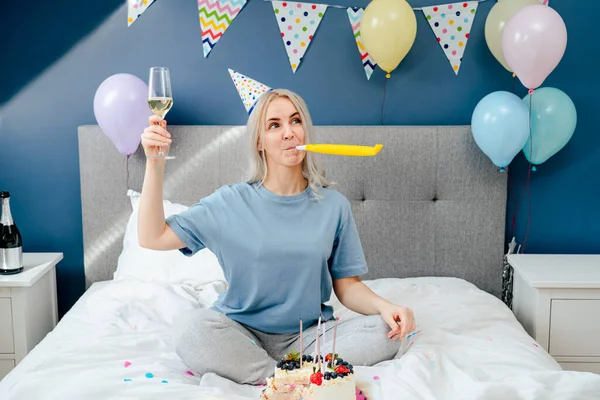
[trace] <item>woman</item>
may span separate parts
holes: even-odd
[[[184,212],[165,219],[162,203],[164,159],[148,159],[139,207],[138,231],[140,246],[157,250],[178,249],[188,257],[206,247],[217,255],[228,283],[228,290],[219,296],[212,309],[196,309],[177,325],[175,337],[176,352],[191,369],[200,373],[212,372],[239,383],[260,384],[273,374],[277,361],[292,350],[299,351],[299,319],[303,322],[303,354],[314,353],[317,323],[320,316],[327,322],[326,342],[321,353],[332,352],[332,308],[323,304],[330,299],[332,287],[343,306],[365,316],[340,322],[337,328],[336,352],[352,365],[371,365],[394,357],[400,348],[400,341],[416,327],[411,309],[390,303],[375,294],[357,277],[368,271],[349,201],[338,192],[328,188],[324,173],[318,166],[313,154],[295,150],[296,146],[312,142],[312,124],[304,101],[296,94],[286,90],[278,89],[262,94],[247,122],[251,159],[250,181],[222,187]],[[161,117],[153,116],[141,137],[146,156],[156,153],[161,146],[167,152],[172,139]]]

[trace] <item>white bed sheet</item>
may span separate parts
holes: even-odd
[[[201,377],[186,368],[173,351],[169,335],[173,320],[179,311],[210,304],[222,288],[221,281],[199,288],[152,284],[129,280],[95,283],[48,336],[0,383],[0,400],[73,399],[221,399],[244,400],[257,399],[261,387],[241,386],[211,373]],[[355,367],[359,384],[372,399],[428,400],[433,399],[471,400],[600,399],[600,374],[564,371],[542,348],[529,337],[501,301],[460,279],[448,278],[416,278],[411,279],[385,279],[365,282],[376,292],[394,302],[413,307],[418,324],[417,333],[405,341],[396,359],[370,367]],[[357,314],[344,309],[334,297],[332,302],[340,318],[353,318]]]

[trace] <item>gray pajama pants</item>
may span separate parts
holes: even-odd
[[[200,374],[211,372],[241,384],[265,384],[266,378],[273,375],[277,360],[292,351],[299,351],[299,334],[269,334],[252,329],[236,322],[222,314],[209,309],[195,309],[185,315],[176,322],[173,336],[176,353],[191,370]],[[379,315],[363,316],[345,321],[341,319],[338,323],[336,338],[336,353],[351,364],[357,366],[365,365],[370,366],[382,361],[394,358],[401,346],[401,340],[392,341],[386,336],[390,329]],[[316,325],[303,330],[303,354],[315,355]],[[326,326],[325,343],[321,342],[321,354],[330,353],[332,349],[334,321],[328,321]]]

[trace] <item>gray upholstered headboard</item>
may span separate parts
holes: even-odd
[[[323,143],[384,144],[383,150],[375,157],[344,157],[325,155],[320,156],[331,180],[337,182],[336,188],[351,200],[370,272],[363,279],[387,277],[448,276],[464,278],[496,296],[500,296],[504,245],[506,190],[506,174],[499,172],[474,143],[469,126],[317,126],[317,137]],[[118,152],[98,126],[80,126],[78,131],[80,164],[86,284],[111,279],[116,268],[126,224],[131,211],[126,191],[129,187],[140,192],[144,173],[145,160],[141,146],[129,160]],[[242,179],[246,164],[244,128],[223,126],[170,126],[174,141],[171,152],[177,158],[168,162],[165,175],[164,197],[174,202],[191,205],[220,186]]]

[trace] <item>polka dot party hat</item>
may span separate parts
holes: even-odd
[[[248,114],[250,114],[259,98],[263,94],[271,90],[271,88],[240,73],[229,68],[229,72],[240,97],[245,107]]]

